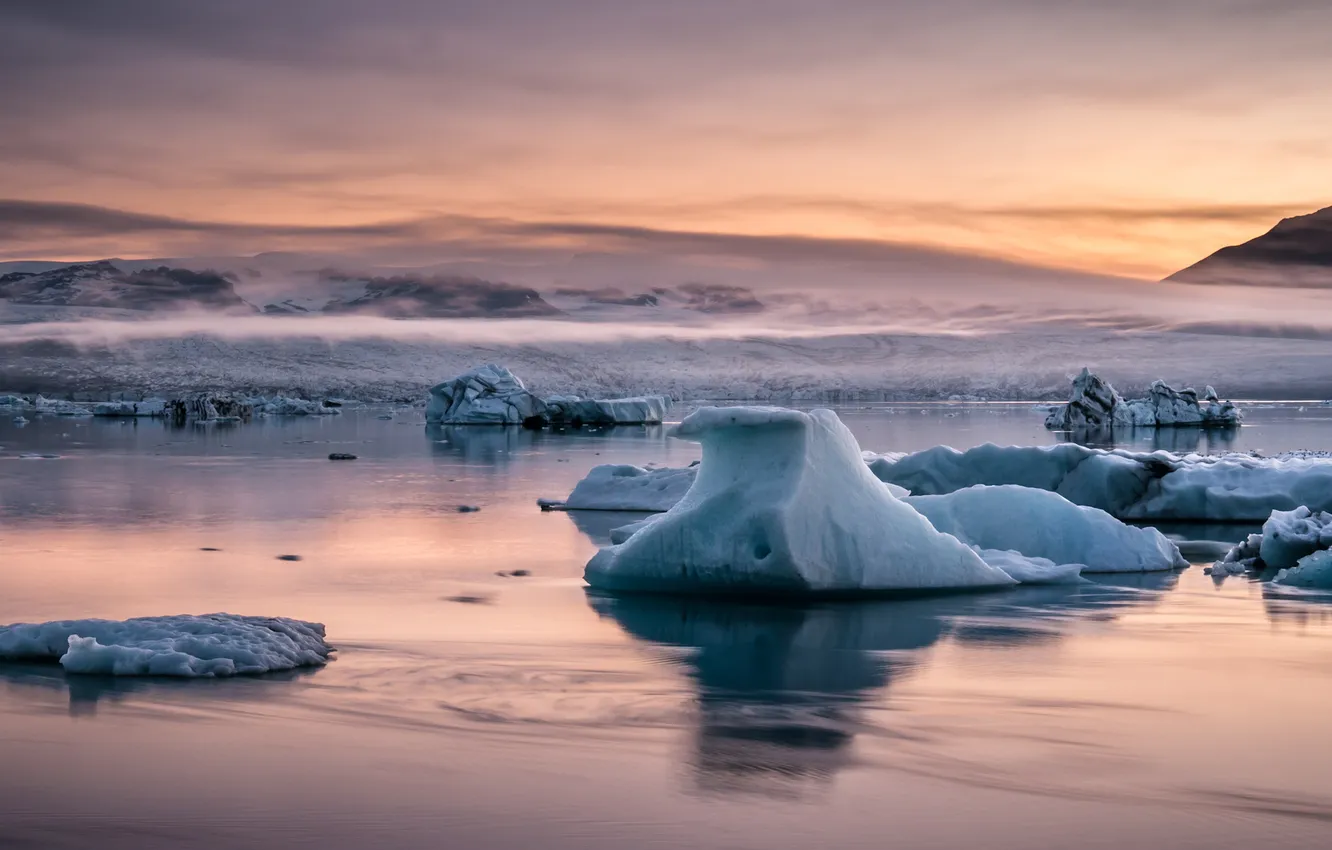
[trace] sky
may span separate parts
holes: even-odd
[[[657,246],[775,244],[794,251],[901,250],[925,257],[976,255],[1047,267],[1155,279],[1271,227],[1279,218],[1332,205],[1332,8],[1326,0],[675,0],[226,0],[5,0],[0,18],[0,259],[74,259],[284,250],[374,250],[406,259],[493,249],[586,249],[647,239]]]

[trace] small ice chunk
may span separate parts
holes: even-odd
[[[666,511],[675,505],[691,487],[698,472],[698,467],[650,469],[626,464],[603,464],[595,467],[576,486],[563,505],[568,510],[646,511]]]
[[[57,660],[70,673],[136,676],[214,677],[263,673],[325,664],[334,649],[326,643],[324,625],[286,618],[217,614],[134,618],[122,621],[93,619],[60,621],[37,624],[17,624],[0,627],[0,658],[20,660]]]

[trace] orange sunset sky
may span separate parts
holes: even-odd
[[[455,235],[459,221],[491,220],[880,241],[951,249],[1049,266],[1158,279],[1221,246],[1254,237],[1283,216],[1332,205],[1332,2],[1292,0],[939,0],[935,2],[747,0],[666,3],[643,0],[386,0],[373,4],[333,0],[60,2],[18,0],[0,5],[0,259],[170,255],[187,249],[250,253],[277,248],[337,247],[340,232],[408,222],[417,236]]]

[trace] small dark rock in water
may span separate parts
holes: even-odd
[[[285,554],[277,556],[277,560],[288,561],[301,561],[303,556],[292,554]]]
[[[357,455],[349,453],[334,452],[328,455],[328,459],[334,461],[353,460],[357,459]]]
[[[211,547],[201,547],[199,551],[208,552],[218,552],[223,551],[219,548]]]
[[[499,571],[495,574],[500,577],[524,577],[532,575],[529,569],[516,569],[515,570],[505,571]]]
[[[460,594],[458,595],[443,597],[444,601],[448,601],[465,604],[489,604],[493,601],[493,597],[486,595]]]
[[[386,415],[381,415],[377,416],[377,419],[382,420],[392,420],[394,416],[385,414]]]
[[[459,513],[467,513],[476,512],[480,511],[480,507],[476,506],[466,505],[461,505],[456,508]]]

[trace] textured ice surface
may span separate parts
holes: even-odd
[[[1332,548],[1332,514],[1301,506],[1291,511],[1273,511],[1264,523],[1261,533],[1251,534],[1232,548],[1213,568],[1214,572],[1238,573],[1246,570],[1287,569],[1295,567],[1300,560],[1314,553]]]
[[[1054,492],[1012,485],[970,487],[945,495],[910,497],[906,501],[929,520],[937,530],[953,535],[966,544],[987,550],[1011,550],[1031,558],[1047,559],[1058,565],[1080,564],[1085,572],[1140,572],[1166,570],[1188,566],[1175,545],[1156,529],[1129,526],[1100,509],[1076,505]]]
[[[1264,521],[1273,510],[1291,510],[1304,504],[1316,510],[1332,510],[1332,462],[1323,457],[1294,457],[1264,458],[1241,454],[1207,456],[1092,449],[1072,444],[1002,447],[990,443],[961,452],[944,445],[904,456],[884,456],[869,465],[879,479],[903,486],[916,495],[940,495],[980,484],[995,485],[1012,484],[1054,491],[1076,504],[1099,508],[1119,518],[1133,520]]]
[[[517,425],[533,417],[544,417],[546,410],[545,402],[527,390],[522,381],[504,366],[492,363],[480,367],[431,387],[426,412],[427,421],[432,423],[457,424]]]
[[[1275,584],[1291,587],[1300,587],[1324,590],[1332,590],[1332,551],[1325,549],[1300,559],[1295,567],[1279,571],[1273,580]]]
[[[325,664],[333,648],[326,643],[324,625],[286,618],[252,617],[221,613],[137,618],[121,621],[92,619],[60,621],[37,624],[17,624],[0,627],[0,659],[57,659],[67,672],[137,676],[212,677],[263,673]]]
[[[987,564],[959,540],[935,530],[923,516],[895,497],[871,475],[850,432],[832,411],[801,412],[776,408],[700,408],[674,429],[673,436],[702,442],[703,458],[693,485],[682,500],[619,544],[601,550],[588,564],[584,575],[591,586],[615,590],[646,590],[701,593],[811,593],[990,587],[1015,584],[1008,574]]]

